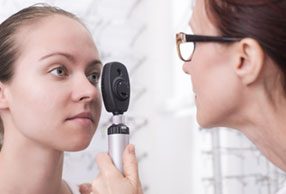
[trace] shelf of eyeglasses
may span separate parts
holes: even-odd
[[[213,149],[219,150],[222,153],[228,153],[232,152],[230,153],[243,152],[251,152],[260,153],[260,151],[255,147],[227,147],[219,146],[221,147],[217,147]],[[202,153],[207,154],[213,154],[213,150],[211,150],[211,148],[208,150],[202,150]]]
[[[204,150],[201,152],[202,156],[206,156],[205,160],[209,160],[212,161],[215,154],[219,154],[220,160],[220,165],[225,164],[233,164],[230,166],[239,166],[244,165],[249,168],[249,167],[253,166],[253,170],[257,168],[258,170],[260,169],[264,169],[264,170],[271,164],[269,160],[266,159],[264,155],[262,155],[262,153],[256,149],[252,148],[228,148],[224,150],[222,148],[219,152],[210,150]]]
[[[241,182],[242,185],[246,185],[247,183],[246,179],[254,179],[256,183],[263,183],[267,182],[275,181],[275,178],[274,178],[269,175],[265,175],[257,173],[258,174],[247,174],[239,175],[241,174],[233,175],[223,175],[221,179],[222,181],[231,180]],[[212,182],[216,181],[214,177],[203,177],[201,181]],[[285,179],[286,181],[286,176]]]
[[[211,146],[213,146],[213,139],[214,137],[218,138],[218,146],[227,147],[255,147],[255,145],[239,131],[234,129],[224,128],[217,128],[213,129],[201,129],[201,139],[205,140],[208,144],[206,145]]]

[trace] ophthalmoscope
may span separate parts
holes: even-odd
[[[104,65],[103,70],[101,83],[101,87],[104,104],[107,111],[113,113],[112,121],[112,125],[108,129],[108,152],[112,159],[115,166],[123,173],[122,155],[125,148],[129,143],[129,128],[125,125],[124,120],[124,114],[127,110],[129,105],[130,95],[130,84],[128,72],[126,68],[122,63],[116,62],[111,62]]]

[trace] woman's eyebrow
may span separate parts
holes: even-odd
[[[42,60],[46,60],[44,59],[55,56],[63,56],[69,60],[73,62],[75,62],[75,58],[70,54],[62,52],[54,52],[49,54],[48,54],[40,58],[40,62]],[[97,66],[101,67],[102,66],[102,62],[99,59],[95,59],[93,60],[90,62],[89,62],[87,66]]]
[[[71,55],[67,53],[61,52],[55,52],[48,54],[40,58],[40,62],[41,61],[47,58],[54,56],[59,56],[57,55],[62,56],[63,56],[70,60],[71,61],[75,61],[74,57]]]
[[[92,67],[101,68],[103,65],[101,61],[97,59],[93,60],[89,63],[88,63],[87,67]]]

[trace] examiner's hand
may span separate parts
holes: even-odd
[[[122,175],[120,171],[115,167],[109,155],[105,153],[101,153],[96,156],[96,161],[100,172],[96,179],[92,182],[92,194],[143,194],[139,178],[138,171],[138,163],[136,158],[134,145],[129,144],[125,149],[123,155],[123,167],[124,175]]]

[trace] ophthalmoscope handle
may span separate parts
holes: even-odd
[[[112,124],[108,129],[108,152],[112,159],[115,166],[123,173],[123,162],[122,158],[124,150],[129,143],[129,129],[126,125],[122,124]]]

